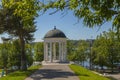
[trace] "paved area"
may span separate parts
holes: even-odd
[[[74,73],[68,66],[69,65],[44,65],[43,67],[34,73],[29,77],[24,80],[79,80],[79,79]]]
[[[108,74],[108,76],[110,76],[116,79],[116,80],[120,80],[120,73],[118,74]]]

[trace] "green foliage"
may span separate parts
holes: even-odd
[[[0,16],[1,18],[0,22],[0,26],[4,33],[5,32],[6,32],[11,35],[15,37],[18,37],[20,41],[21,55],[21,68],[22,70],[26,70],[27,69],[25,49],[25,43],[32,42],[30,41],[34,40],[33,35],[35,34],[33,34],[36,30],[35,21],[34,23],[35,17],[39,14],[36,12],[40,9],[39,2],[38,0],[2,0],[0,11]]]
[[[20,58],[21,54],[21,50],[18,38],[17,40],[9,41],[5,43],[1,44],[0,45],[0,60],[1,58],[0,67],[6,68],[4,67],[6,67],[10,69],[12,69],[13,66],[17,66],[18,68],[19,69],[20,69],[21,63],[21,56]],[[30,66],[33,62],[33,54],[32,50],[33,50],[31,45],[30,44],[26,44],[25,51],[26,51],[26,55],[27,59],[26,58],[27,62],[27,65]]]
[[[95,56],[95,58],[94,56],[95,60],[94,58],[93,63],[102,67],[106,65],[106,59],[105,59],[107,55],[108,51],[107,50],[106,40],[102,37],[99,39],[98,39],[94,42],[93,49],[93,51],[96,52],[91,54]]]
[[[94,62],[96,64],[102,67],[105,66],[111,67],[112,69],[117,65],[114,63],[119,63],[120,62],[119,57],[120,59],[120,52],[119,47],[120,49],[120,43],[116,35],[115,36],[115,32],[111,30],[108,31],[110,32],[105,32],[99,36],[98,37],[95,42],[93,46],[93,51],[96,52],[92,55],[95,55]]]
[[[1,62],[0,63],[1,67],[7,67],[8,61],[8,56],[10,56],[9,53],[11,52],[7,51],[10,49],[10,43],[6,43],[4,44],[0,44],[0,56]]]
[[[9,43],[11,43],[9,49],[7,51],[11,52],[8,54],[8,66],[9,68],[13,66],[17,66],[19,70],[20,68],[20,62],[21,64],[20,58],[21,60],[20,55],[21,57],[20,50],[20,45],[18,40],[14,40]]]
[[[35,42],[34,49],[34,60],[37,61],[43,61],[43,52],[44,54],[43,49],[44,51],[43,46],[43,42],[37,42],[36,44]]]
[[[94,73],[93,72],[82,67],[78,65],[69,65],[69,66],[75,73],[79,78],[81,80],[111,80],[109,79]]]
[[[77,61],[83,62],[87,59],[88,53],[87,51],[89,47],[89,45],[86,41],[82,40],[80,41],[79,41],[78,45],[77,49],[78,47],[77,51],[76,56]]]
[[[67,54],[68,60],[73,61],[75,61],[75,56],[77,55],[75,55],[77,47],[78,41],[72,40],[68,40],[67,43],[67,50],[68,56]]]
[[[23,80],[27,77],[31,75],[34,71],[38,70],[41,66],[42,65],[36,65],[38,66],[33,66],[29,67],[27,71],[16,71],[7,75],[7,76],[0,78],[0,80]]]
[[[24,28],[29,28],[27,27],[31,25],[29,24],[33,22],[31,19],[38,15],[37,13],[38,9],[39,11],[40,9],[39,1],[37,0],[2,0],[2,4],[4,8],[10,9],[14,9],[13,14],[13,15],[18,16],[22,19],[23,24]]]
[[[25,51],[27,58],[27,65],[30,66],[32,65],[33,61],[33,46],[30,44],[26,44],[25,47]]]
[[[68,60],[73,60],[73,56],[74,50],[73,42],[69,40],[67,42],[67,50],[68,56],[67,54]]]
[[[111,21],[114,27],[118,33],[119,35],[120,29],[120,15],[119,10],[120,4],[119,0],[52,0],[54,1],[48,0],[43,0],[45,1],[49,1],[48,4],[45,3],[44,9],[55,8],[58,10],[67,10],[65,9],[73,11],[73,14],[79,19],[83,19],[83,23],[89,27],[98,26],[100,26],[106,22],[107,22]]]
[[[70,40],[72,41],[68,41],[67,44],[68,58],[69,60],[74,61],[78,61],[82,63],[83,62],[87,59],[88,54],[87,49],[89,48],[89,44],[85,41],[84,40],[74,41]]]
[[[0,72],[2,72],[2,69],[0,69]]]

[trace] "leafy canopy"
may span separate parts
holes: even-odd
[[[95,55],[94,62],[93,60],[94,64],[101,66],[105,66],[110,67],[112,68],[116,66],[116,63],[119,63],[120,61],[119,57],[120,59],[120,52],[119,47],[120,49],[120,43],[116,35],[115,36],[115,32],[111,30],[108,31],[110,32],[104,32],[100,35],[99,35],[95,41],[94,45],[93,46],[93,51],[96,52],[92,55]]]
[[[31,19],[35,17],[35,16],[39,16],[38,15],[37,11],[41,9],[40,8],[39,1],[37,0],[2,0],[2,4],[4,8],[10,9],[14,9],[13,14],[13,15],[18,16],[22,18],[21,22],[23,22],[23,26],[26,27],[27,26],[28,27],[32,21]]]
[[[44,1],[45,3],[45,8],[44,6],[45,10],[46,10],[50,8],[56,8],[58,10],[67,10],[65,9],[71,10],[73,11],[75,16],[79,19],[83,18],[83,20],[84,24],[88,26],[88,27],[99,26],[105,23],[106,22],[111,21],[116,30],[119,31],[120,25],[120,1],[118,0],[46,0]]]
[[[36,12],[40,9],[39,0],[2,0],[2,4],[1,2],[2,5],[0,9],[0,28],[2,28],[2,30],[0,32],[3,33],[1,32],[6,32],[11,35],[19,38],[20,42],[21,54],[21,70],[25,70],[27,69],[26,62],[25,46],[25,43],[30,41],[33,40],[33,34],[36,30],[35,21],[34,23],[35,17],[39,14]]]

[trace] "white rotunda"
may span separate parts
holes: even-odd
[[[66,62],[67,60],[67,39],[65,35],[61,30],[57,29],[56,28],[55,26],[54,29],[47,32],[47,33],[44,37],[44,62],[52,62],[50,63],[55,62]]]

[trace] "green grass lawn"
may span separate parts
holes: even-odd
[[[75,73],[79,78],[81,80],[112,80],[110,79],[109,79],[105,77],[98,75],[92,72],[91,71],[84,68],[80,66],[76,65],[69,65],[69,66]]]
[[[0,73],[2,70],[3,69],[0,69]]]
[[[30,75],[35,71],[41,67],[41,65],[37,65],[39,66],[31,66],[30,69],[29,67],[27,71],[16,71],[7,75],[7,76],[0,78],[0,80],[23,80]]]

